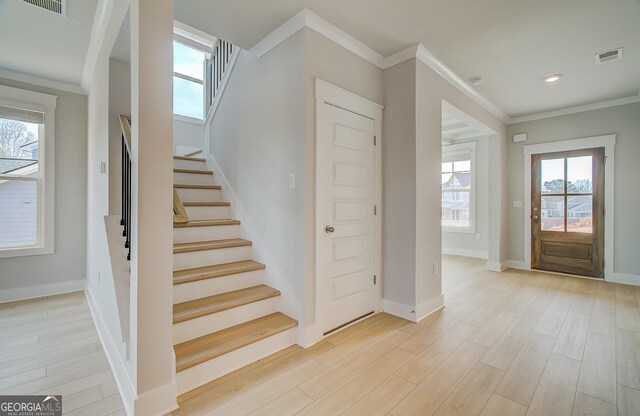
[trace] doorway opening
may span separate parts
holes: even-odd
[[[443,255],[442,277],[443,292],[448,298],[464,287],[467,274],[456,273],[457,266],[466,267],[470,264],[483,269],[480,265],[486,264],[489,269],[492,239],[499,238],[498,233],[491,232],[495,220],[491,215],[491,210],[495,208],[500,182],[498,170],[492,168],[492,163],[498,165],[499,152],[494,148],[498,142],[498,136],[493,130],[451,105],[443,101],[442,114],[441,212],[442,251]],[[472,259],[483,259],[488,263],[480,263]]]

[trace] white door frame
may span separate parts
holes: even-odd
[[[605,281],[613,280],[614,268],[614,185],[615,149],[616,134],[607,135],[569,140],[550,142],[523,146],[524,160],[524,207],[523,211],[524,225],[524,269],[531,270],[531,222],[530,218],[531,206],[531,155],[536,154],[559,152],[604,147],[606,160],[605,169],[605,210],[607,214],[605,218],[605,265],[604,269]]]
[[[382,311],[382,289],[383,285],[382,266],[382,217],[383,213],[382,198],[382,116],[383,106],[317,78],[315,82],[316,112],[315,179],[315,203],[314,217],[315,229],[314,233],[315,239],[315,266],[314,325],[309,329],[314,342],[320,341],[323,337],[323,305],[321,301],[324,297],[322,285],[319,278],[321,266],[318,260],[318,250],[321,235],[320,230],[324,227],[317,215],[319,202],[318,191],[318,148],[319,144],[318,133],[318,114],[323,108],[323,104],[329,104],[368,118],[374,121],[374,130],[376,138],[376,146],[374,146],[374,167],[375,171],[374,186],[374,202],[377,207],[377,213],[374,218],[374,234],[375,240],[374,259],[374,271],[377,278],[375,296],[374,312]]]

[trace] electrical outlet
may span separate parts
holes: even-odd
[[[101,285],[101,274],[102,273],[98,272],[98,284]]]
[[[514,200],[513,203],[513,208],[522,208],[522,201],[516,200]]]
[[[439,274],[439,263],[435,262],[437,263],[433,263],[433,275],[436,276]]]
[[[481,235],[482,234],[478,233],[476,234],[475,235],[475,239],[477,240],[481,240]]]
[[[296,177],[295,173],[290,173],[289,176],[289,188],[291,189],[295,189],[296,185]]]

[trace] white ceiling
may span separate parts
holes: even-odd
[[[270,32],[303,8],[307,8],[385,56],[420,42],[465,80],[480,75],[485,81],[475,88],[503,111],[512,117],[637,95],[640,89],[640,0],[395,0],[281,0],[265,1],[243,0],[174,0],[175,16],[180,21],[249,49]],[[594,53],[624,46],[624,60],[595,66]],[[542,77],[560,72],[565,76],[555,85],[544,84]]]
[[[1,0],[0,5],[0,68],[12,71],[33,75],[57,81],[78,85],[80,84],[96,8],[98,0],[66,0],[66,17],[17,0]]]
[[[442,116],[442,142],[443,146],[449,145],[461,140],[475,139],[488,136],[487,134],[481,131],[463,119],[447,113],[443,111]]]

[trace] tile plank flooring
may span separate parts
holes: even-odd
[[[179,407],[173,416],[230,415],[395,415],[467,415],[474,416],[511,415],[601,415],[640,416],[640,288],[546,273],[509,270],[500,274],[484,270],[484,261],[443,255],[443,286],[446,308],[415,324],[387,314],[376,315],[331,336],[308,349],[293,346],[232,373],[179,397]],[[0,394],[55,391],[64,393],[65,413],[71,415],[125,415],[82,293],[0,305]]]
[[[0,304],[0,395],[13,394],[63,394],[63,414],[71,416],[113,416],[124,415],[123,405],[112,373],[101,345],[83,291],[23,301]]]

